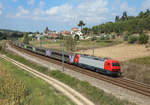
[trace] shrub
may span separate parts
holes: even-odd
[[[102,36],[101,35],[100,40],[105,40],[105,38],[106,37]]]
[[[92,36],[91,41],[93,41],[97,40],[97,37],[93,37]]]
[[[139,43],[142,44],[146,44],[148,42],[149,36],[144,34],[141,34],[139,37]]]
[[[131,35],[133,36],[129,36],[128,40],[129,41],[127,42],[132,44],[136,42],[137,40],[137,36]]]
[[[115,39],[116,38],[115,35],[112,35],[112,39]]]
[[[128,34],[124,36],[123,39],[124,41],[128,41],[129,34],[128,36]]]
[[[23,43],[29,44],[29,38],[26,32],[24,32],[23,41]]]
[[[106,35],[105,40],[110,40],[110,35]]]

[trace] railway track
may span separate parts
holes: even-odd
[[[150,85],[142,83],[132,80],[122,77],[120,78],[115,78],[100,74],[86,69],[82,68],[72,65],[66,63],[64,64],[65,68],[69,68],[68,69],[76,71],[81,73],[95,78],[98,79],[105,81],[112,84],[116,85],[120,87],[125,88],[129,90],[134,91],[134,92],[142,94],[142,95],[150,97]],[[36,54],[32,52],[19,48],[15,46],[11,46],[18,50],[24,52],[33,56],[38,57],[42,59],[50,62],[61,66],[62,64],[62,62],[60,61],[55,60],[41,55]]]
[[[52,78],[46,75],[39,72],[38,71],[31,68],[27,66],[12,59],[4,55],[1,55],[0,53],[0,58],[2,58],[8,61],[21,68],[29,72],[38,77],[42,79],[48,83],[61,92],[69,98],[78,105],[94,105],[94,103],[93,103],[79,93],[71,88],[55,79]]]

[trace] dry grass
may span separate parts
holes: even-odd
[[[106,57],[119,60],[120,61],[124,61],[136,58],[144,57],[145,56],[149,56],[150,54],[150,48],[146,48],[145,45],[134,44],[130,45],[132,44],[122,43],[124,44],[115,45],[117,46],[112,46],[108,47],[100,48],[95,49],[95,56],[102,57]],[[89,54],[90,55],[92,54],[92,50],[84,50],[86,51],[81,51],[81,53]]]
[[[5,70],[1,68],[1,65],[0,66],[1,70],[0,68],[0,105],[17,105],[21,104],[27,94],[25,93],[27,92],[26,89],[27,91],[25,84],[20,81],[16,80],[12,75]]]
[[[150,84],[150,67],[148,65],[138,64],[133,62],[127,61],[128,62],[123,62],[121,66],[122,70],[124,76],[131,79],[141,82],[148,84]]]

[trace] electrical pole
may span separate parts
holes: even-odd
[[[94,55],[94,40],[93,43],[93,48],[92,46],[93,53],[93,57]]]
[[[62,71],[64,71],[64,41],[62,44]]]
[[[41,36],[40,38],[40,47],[42,47]]]

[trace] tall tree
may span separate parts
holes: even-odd
[[[26,32],[24,32],[23,41],[23,43],[28,44],[29,44],[29,38]]]
[[[82,31],[82,27],[86,25],[85,24],[82,20],[80,20],[78,26],[81,27],[81,31]]]
[[[83,34],[89,34],[89,28],[88,27],[84,27],[86,28],[82,28],[84,29],[82,30]]]
[[[127,12],[125,11],[124,10],[121,20],[125,21],[123,20],[128,20]]]
[[[119,22],[119,16],[116,16],[115,18],[115,22]]]
[[[77,44],[77,41],[76,40],[71,37],[73,36],[69,36],[65,38],[64,45],[68,51],[74,51]]]
[[[143,18],[144,16],[144,15],[143,11],[141,11],[138,16],[139,18]]]
[[[44,32],[47,34],[49,31],[48,27],[47,26]]]

